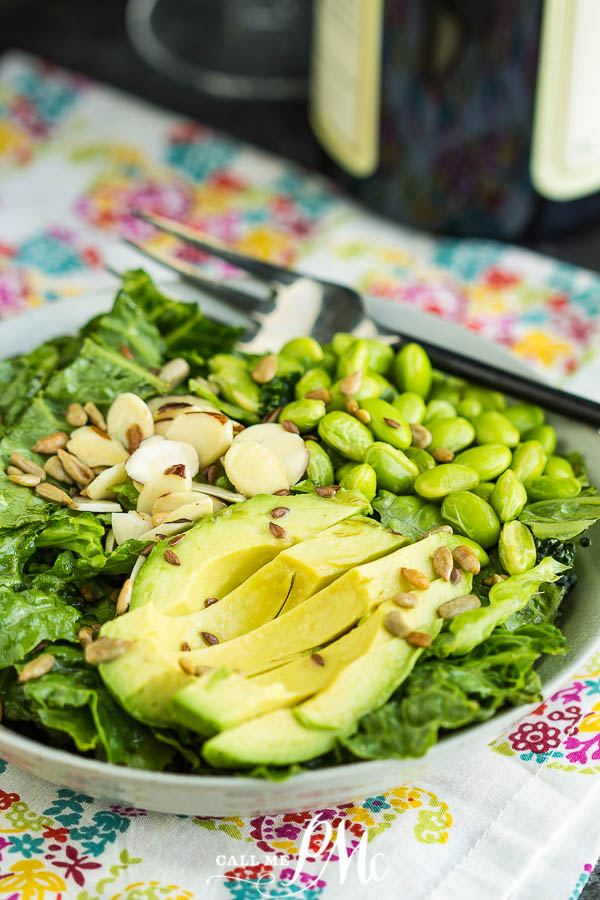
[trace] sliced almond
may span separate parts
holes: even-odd
[[[246,428],[236,436],[232,446],[245,442],[258,442],[275,455],[284,468],[288,479],[287,484],[279,487],[286,487],[296,484],[303,476],[310,460],[310,456],[303,440],[299,435],[287,431],[278,423],[262,423]]]
[[[131,392],[125,392],[118,395],[113,402],[107,414],[107,430],[110,437],[119,442],[125,447],[129,449],[128,431],[134,426],[138,426],[141,436],[140,441],[154,435],[154,422],[151,410],[142,398]]]
[[[106,536],[105,543],[105,554],[110,554],[114,549],[116,542],[114,532],[112,528],[110,528]]]
[[[276,455],[263,444],[249,440],[238,443],[234,441],[224,458],[223,463],[227,476],[234,486],[246,497],[252,497],[258,494],[271,494],[278,490],[289,487],[288,477],[284,467]]]
[[[67,450],[79,459],[86,465],[90,467],[101,465],[112,466],[127,460],[128,454],[122,445],[96,427],[87,425],[76,429],[72,432],[67,445]]]
[[[194,447],[187,443],[163,439],[156,436],[144,441],[140,446],[129,458],[126,463],[126,469],[129,476],[135,481],[144,484],[163,474],[166,470],[172,466],[181,464],[185,465],[187,475],[191,478],[199,471],[198,455]]]
[[[186,360],[182,358],[174,358],[165,364],[159,372],[159,377],[163,380],[175,386],[183,382],[190,375],[190,367]]]
[[[225,501],[234,503],[239,502],[243,502],[246,498],[243,494],[234,492],[225,488],[220,487],[216,485],[192,481],[192,490],[200,492]]]
[[[133,511],[123,512],[113,513],[112,518],[112,528],[117,546],[131,539],[139,540],[141,536],[151,527],[151,521],[150,516]]]
[[[124,463],[119,463],[106,469],[90,483],[89,483],[84,492],[87,497],[93,500],[110,499],[114,496],[112,489],[117,485],[124,483],[127,479],[127,474]]]
[[[226,453],[233,441],[233,423],[228,417],[218,411],[200,411],[192,408],[175,418],[166,431],[165,436],[168,440],[183,441],[192,445],[198,454],[199,464],[202,469],[213,463]]]
[[[211,406],[209,402],[194,395],[180,395],[166,394],[168,395],[157,396],[148,400],[147,404],[155,418],[159,415],[159,410],[171,404],[178,404],[185,403],[202,408],[215,408],[215,406]]]
[[[115,610],[115,615],[120,616],[128,611],[131,601],[133,585],[132,580],[128,577],[124,582],[119,593],[116,603]]]
[[[71,509],[83,512],[106,513],[112,513],[121,512],[122,508],[118,502],[107,500],[93,500],[89,499],[84,496],[77,496],[72,499],[71,505]]]
[[[176,491],[168,493],[162,495],[156,500],[152,509],[152,516],[165,514],[166,516],[185,505],[192,503],[201,502],[206,503],[208,512],[214,512],[223,507],[225,505],[213,497],[193,490],[186,490],[184,491]]]
[[[162,474],[145,483],[139,495],[136,508],[138,512],[151,514],[155,503],[160,496],[174,491],[181,492],[190,490],[191,486],[191,477],[188,475],[183,476],[178,474]]]
[[[160,540],[164,537],[170,537],[188,530],[196,521],[204,516],[212,513],[212,507],[205,501],[209,498],[184,505],[166,516],[166,518],[157,526],[143,534],[139,539],[146,541]]]

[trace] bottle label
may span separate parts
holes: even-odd
[[[342,167],[355,176],[366,177],[376,169],[379,159],[379,141],[381,54],[383,10],[383,0],[317,0],[315,7],[315,26],[311,77],[310,106],[311,125],[317,137],[327,151]]]

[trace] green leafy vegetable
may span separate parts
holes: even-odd
[[[120,504],[125,511],[136,510],[139,493],[130,478],[127,481],[115,486],[111,489],[115,496],[115,500],[120,503]]]
[[[39,391],[43,388],[48,379],[54,372],[70,362],[79,348],[80,340],[76,336],[51,340],[44,343],[28,354],[6,360],[0,361],[0,410],[5,428],[13,426]]]
[[[600,517],[600,496],[595,495],[585,496],[580,495],[576,498],[557,500],[546,500],[533,503],[526,506],[519,517],[521,521],[528,525],[536,537],[541,539],[552,538],[567,540],[574,537],[593,525]]]
[[[416,496],[399,496],[381,489],[373,503],[373,507],[379,514],[382,523],[385,527],[410,537],[412,541],[419,540],[428,530],[446,523],[441,514],[440,507],[429,503]]]
[[[259,416],[261,417],[267,414],[276,408],[283,407],[292,402],[295,398],[295,387],[298,381],[301,376],[299,372],[293,372],[283,376],[276,376],[267,383],[262,385],[260,391],[260,395]]]
[[[114,349],[122,355],[124,347],[138,364],[147,368],[160,367],[164,353],[164,344],[159,329],[145,316],[141,316],[139,308],[133,299],[129,297],[126,291],[120,290],[111,311],[92,320],[82,331],[83,336],[93,338],[95,342]]]
[[[438,636],[434,642],[435,652],[442,656],[467,653],[489,636],[497,625],[502,624],[511,615],[524,607],[544,582],[554,582],[567,567],[550,557],[546,557],[536,566],[524,574],[513,576],[491,587],[489,594],[489,605],[461,613],[452,620],[447,631]]]
[[[550,624],[522,627],[510,633],[501,627],[465,656],[451,661],[429,658],[420,663],[392,699],[379,709],[362,718],[357,733],[342,740],[342,744],[356,756],[362,758],[379,758],[421,756],[436,742],[441,729],[453,729],[490,718],[502,705],[529,702],[539,697],[540,687],[539,677],[532,667],[536,659],[543,653],[563,653],[565,648],[562,634]]]

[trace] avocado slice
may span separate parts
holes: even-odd
[[[293,709],[278,709],[245,722],[212,737],[204,743],[202,752],[209,765],[224,768],[250,767],[259,764],[288,765],[305,761],[333,749],[338,737],[351,734],[355,729],[361,716],[383,704],[410,672],[423,651],[406,643],[403,638],[393,638],[382,646],[376,646],[339,672],[332,685],[301,706]],[[343,723],[343,727],[313,727],[300,711],[319,698],[330,708],[333,724]],[[434,635],[441,629],[443,622],[439,619],[419,629]],[[315,735],[319,735],[325,740],[317,741]]]
[[[411,586],[400,573],[400,567],[417,568],[431,580],[435,579],[430,556],[438,546],[452,544],[453,535],[437,533],[420,541],[395,551],[377,560],[355,567],[287,613],[248,633],[221,644],[184,652],[171,649],[169,637],[178,626],[175,618],[171,629],[165,629],[166,618],[150,604],[107,623],[102,628],[103,635],[131,640],[133,644],[124,656],[100,666],[102,678],[124,707],[137,719],[157,725],[172,723],[174,714],[170,703],[172,695],[197,680],[179,666],[180,658],[187,665],[240,669],[248,676],[259,674],[290,662],[317,647],[321,647],[350,629],[366,614],[400,590],[410,590]]]
[[[378,650],[385,654],[387,649],[382,646],[393,640],[393,635],[383,626],[383,620],[389,611],[397,608],[393,602],[387,601],[346,634],[318,651],[318,660],[309,654],[263,674],[248,678],[226,669],[205,674],[172,697],[173,714],[177,722],[201,734],[210,735],[277,708],[292,706],[330,685],[332,689],[340,673],[344,684],[346,670],[356,659],[357,663],[373,650],[376,664],[372,671],[380,671]],[[403,610],[403,619],[412,630],[417,630],[434,620],[439,605],[470,590],[473,577],[465,573],[457,585],[437,579],[426,592],[411,592],[419,604],[415,608]],[[393,665],[389,664],[375,681],[375,690],[382,694],[386,676],[393,677]],[[371,656],[363,668],[370,673]],[[370,676],[366,680],[370,685],[373,680]]]
[[[202,609],[207,598],[224,596],[282,551],[319,533],[335,523],[365,510],[366,500],[355,492],[340,490],[332,499],[324,499],[315,494],[301,494],[282,498],[269,495],[260,495],[200,520],[177,545],[176,554],[180,562],[179,566],[170,565],[163,556],[168,544],[164,540],[155,547],[136,578],[131,603],[131,610],[150,603],[167,615],[181,615]],[[271,509],[284,504],[290,511],[282,525],[284,536],[275,536],[269,528]]]
[[[111,628],[111,636],[123,639],[141,639],[148,630],[161,634],[163,649],[177,651],[186,643],[191,650],[207,646],[201,636],[202,632],[214,634],[221,643],[253,630],[299,604],[354,566],[376,559],[406,544],[409,538],[386,531],[377,521],[361,516],[353,516],[326,529],[318,535],[281,551],[275,558],[252,575],[242,584],[220,600],[196,612],[180,616],[165,616],[163,612],[147,613],[147,604],[119,618]]]

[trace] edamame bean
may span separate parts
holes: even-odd
[[[217,387],[224,398],[231,403],[235,404],[248,412],[257,412],[260,404],[260,386],[252,379],[247,362],[243,359],[234,356],[230,354],[217,354],[209,358],[208,363],[209,373],[208,380]]]
[[[541,444],[547,456],[553,455],[556,448],[557,438],[556,430],[552,426],[546,425],[540,425],[529,430],[524,435],[524,440],[536,440]]]
[[[323,350],[320,345],[314,338],[306,336],[293,339],[287,342],[281,349],[280,353],[286,356],[296,358],[302,363],[304,369],[308,369],[323,360]]]
[[[440,499],[454,491],[467,491],[479,484],[479,475],[475,470],[467,466],[450,463],[436,466],[436,468],[422,472],[415,481],[415,492],[426,499]]]
[[[361,401],[361,407],[368,412],[371,418],[369,426],[375,437],[378,441],[384,441],[399,449],[404,449],[410,446],[412,439],[410,427],[401,417],[395,406],[381,399],[372,398]]]
[[[547,457],[541,444],[535,440],[528,440],[518,445],[514,451],[512,460],[511,467],[517,477],[523,482],[530,478],[540,476],[543,472],[547,461]]]
[[[502,522],[507,522],[518,517],[527,502],[528,496],[527,491],[512,469],[507,469],[498,479],[490,499],[491,505]]]
[[[523,574],[536,565],[536,548],[533,535],[526,525],[517,520],[513,520],[504,525],[499,537],[498,550],[500,561],[505,571],[510,575],[516,575]]]
[[[299,380],[295,387],[295,395],[297,399],[301,399],[314,390],[324,389],[328,390],[331,384],[331,377],[325,369],[319,367],[315,367],[306,372]]]
[[[471,444],[475,436],[475,430],[473,426],[467,419],[460,417],[446,418],[434,421],[429,426],[432,437],[432,441],[429,448],[433,451],[438,448],[445,448],[453,452],[457,452]]]
[[[318,424],[319,437],[328,445],[332,447],[347,458],[358,462],[362,462],[368,449],[374,441],[371,431],[363,424],[350,414],[340,411],[333,411],[322,417]]]
[[[420,473],[436,467],[436,462],[432,455],[425,450],[412,446],[404,450],[405,455],[418,466]]]
[[[426,353],[421,346],[415,343],[408,343],[399,350],[395,358],[393,366],[396,385],[401,392],[409,391],[419,394],[426,400],[430,390],[432,381],[432,369],[430,361]]]
[[[307,468],[306,477],[318,486],[327,486],[334,483],[334,472],[332,463],[327,453],[316,441],[306,440],[305,445],[309,453],[309,463]]]
[[[418,466],[413,462],[400,450],[382,442],[375,442],[367,450],[364,461],[374,469],[378,487],[398,495],[411,493],[415,479],[419,474]]]
[[[429,396],[430,400],[438,399],[450,402],[455,406],[460,402],[462,390],[466,384],[462,380],[445,374],[434,369],[432,376],[432,384]]]
[[[471,489],[473,493],[480,497],[487,502],[489,502],[495,487],[495,484],[491,482],[482,482],[475,487]]]
[[[338,359],[336,373],[338,378],[341,379],[358,371],[363,372],[367,371],[369,364],[369,352],[365,341],[355,339],[354,341]]]
[[[429,427],[435,422],[443,419],[456,418],[456,409],[450,402],[443,400],[432,400],[427,404],[425,414],[422,422]]]
[[[353,467],[344,477],[340,483],[341,487],[349,490],[353,490],[357,491],[365,497],[367,501],[371,502],[375,497],[377,489],[377,482],[375,470],[369,464],[360,464]]]
[[[550,456],[546,464],[543,474],[555,478],[560,478],[567,477],[574,478],[575,474],[572,466],[568,459],[560,456]]]
[[[465,534],[485,548],[492,547],[498,540],[500,529],[500,523],[494,509],[480,497],[468,490],[460,490],[453,492],[444,498],[441,509],[443,518],[453,526],[456,531]]]
[[[490,410],[503,411],[506,407],[506,399],[502,393],[492,390],[472,385],[466,387],[463,392],[462,399],[467,400],[476,399],[480,404],[483,411]]]
[[[484,412],[474,420],[473,424],[475,428],[476,436],[476,441],[478,444],[501,443],[507,446],[512,447],[516,446],[519,441],[520,436],[518,431],[514,425],[500,412],[493,410],[489,410]]]
[[[325,403],[321,400],[307,398],[303,398],[292,402],[285,406],[281,412],[279,418],[279,422],[289,421],[296,425],[301,432],[309,432],[316,426],[319,421],[326,413],[326,408]]]
[[[537,501],[557,499],[566,499],[575,497],[581,492],[581,484],[577,479],[569,477],[554,478],[547,475],[542,475],[537,477],[528,479],[525,483],[528,498],[532,501]]]
[[[496,479],[511,464],[512,454],[510,449],[503,444],[497,443],[489,443],[470,448],[457,455],[454,462],[460,464],[469,466],[477,471],[482,482]]]
[[[320,364],[321,368],[326,370],[330,376],[334,375],[337,363],[337,357],[332,348],[331,344],[322,344],[323,358]]]
[[[305,367],[300,359],[280,353],[277,358],[277,368],[275,373],[277,377],[285,377],[294,374],[299,374],[300,376],[305,372]]]
[[[420,424],[425,416],[426,407],[423,399],[420,395],[413,392],[406,392],[399,395],[392,401],[392,405],[396,408],[404,421],[410,424]]]
[[[350,346],[357,340],[356,336],[349,333],[339,332],[334,335],[331,343],[331,347],[336,356],[340,356],[347,351]]]
[[[363,373],[358,390],[352,395],[352,399],[359,403],[370,398],[380,398],[389,384],[385,379],[382,379],[383,383],[379,380],[383,377],[369,372]],[[343,393],[340,389],[343,379],[340,379],[331,386],[330,391],[331,400],[327,407],[331,410],[339,409],[344,410],[349,397]]]
[[[372,371],[384,375],[388,373],[391,367],[394,357],[394,351],[392,346],[380,340],[368,338],[364,340],[369,352],[369,357],[368,368]]]
[[[474,419],[483,412],[483,408],[479,400],[474,397],[468,397],[461,400],[457,407],[457,411],[460,415],[465,417],[470,420]]]
[[[516,427],[521,436],[531,429],[543,424],[545,416],[544,411],[540,406],[526,403],[520,403],[507,407],[504,413],[505,417]]]
[[[341,484],[341,482],[345,476],[349,472],[354,468],[356,464],[352,462],[346,462],[339,466],[335,470],[335,477],[336,483]]]

